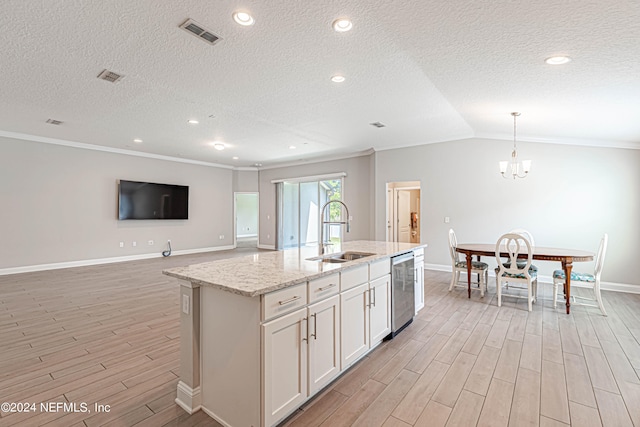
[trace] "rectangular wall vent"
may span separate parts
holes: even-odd
[[[212,45],[222,39],[216,35],[211,31],[205,28],[191,19],[188,19],[179,27],[199,38]]]
[[[48,119],[46,122],[46,123],[54,125],[60,125],[64,122],[58,120],[52,119]]]
[[[115,83],[122,79],[124,76],[109,70],[105,69],[97,76],[100,79],[113,83]]]

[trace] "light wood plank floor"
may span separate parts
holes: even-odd
[[[516,426],[640,426],[640,295],[603,292],[608,317],[601,316],[599,309],[573,306],[571,315],[564,314],[564,307],[553,310],[550,284],[540,284],[538,302],[531,313],[527,312],[526,300],[504,298],[502,307],[498,309],[494,281],[490,280],[489,294],[483,299],[476,290],[468,300],[466,289],[457,288],[448,293],[450,273],[427,271],[425,275],[426,306],[407,329],[393,340],[385,342],[332,384],[319,396],[306,404],[284,423],[288,427],[309,426],[333,427],[338,426]],[[571,289],[574,294],[587,294],[585,289]]]
[[[551,307],[550,285],[540,285],[540,298],[532,313],[527,313],[525,300],[508,300],[498,309],[493,285],[484,299],[475,291],[469,301],[463,289],[447,292],[449,273],[427,271],[425,283],[427,306],[410,326],[392,341],[385,342],[337,380],[319,396],[306,404],[283,424],[289,426],[445,426],[539,425],[544,426],[640,426],[640,295],[603,293],[609,317],[602,317],[596,309],[573,307],[570,317]],[[161,269],[256,252],[256,248],[6,276],[0,276],[0,402],[32,403],[59,402],[77,403],[79,412],[42,412],[0,413],[0,426],[213,426],[219,426],[202,412],[189,416],[174,403],[179,371],[179,315],[178,286],[175,280],[161,274]],[[110,406],[110,412],[95,412],[94,403]],[[87,404],[90,412],[82,412],[81,401]]]

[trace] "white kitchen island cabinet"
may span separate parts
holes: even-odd
[[[390,311],[391,298],[390,294],[391,290],[391,276],[388,274],[384,276],[373,280],[369,283],[370,293],[369,297],[370,323],[370,342],[374,345],[383,340],[391,331],[391,309]]]
[[[340,356],[341,352],[340,309],[340,295],[335,296],[309,306],[308,311],[308,395],[311,396],[323,388],[341,372]]]
[[[264,345],[263,354],[265,425],[272,425],[304,403],[308,395],[307,381],[308,381],[307,308],[282,316],[263,325],[263,341]]]
[[[342,345],[342,369],[345,369],[361,358],[365,354],[369,351],[370,345],[370,340],[369,329],[370,319],[368,298],[369,286],[367,282],[341,293],[341,323]]]
[[[313,395],[337,376],[340,372],[340,299],[338,295],[331,297],[294,312],[264,323],[262,336],[264,345],[263,370],[265,425],[271,425],[286,416],[302,404],[308,397]]]
[[[377,345],[390,332],[390,256],[425,246],[411,244],[361,241],[344,243],[343,250],[374,253],[371,257],[340,263],[326,263],[307,260],[316,254],[301,249],[266,253],[166,270],[165,274],[181,279],[181,367],[176,402],[189,413],[202,410],[225,426],[269,427],[279,423]]]

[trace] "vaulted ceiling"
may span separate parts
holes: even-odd
[[[513,139],[512,111],[519,111],[517,140],[640,148],[640,3],[636,0],[462,0],[446,1],[424,0],[215,1],[187,0],[157,1],[5,0],[0,3],[0,70],[2,77],[0,104],[0,131],[4,135],[31,135],[46,141],[67,141],[241,167],[259,163],[266,165],[468,138]],[[213,46],[179,27],[189,17],[220,38]],[[249,12],[255,19],[254,26],[239,26],[231,17],[238,10]],[[354,23],[351,31],[339,33],[332,29],[332,21],[346,16]],[[124,76],[114,84],[96,77],[105,69]],[[568,55],[572,60],[566,65],[547,65],[546,57]],[[346,78],[341,84],[329,80],[338,73]],[[221,152],[211,146],[215,141],[226,146]],[[46,123],[48,119],[59,120],[59,125]]]

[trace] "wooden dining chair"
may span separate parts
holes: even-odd
[[[513,233],[507,233],[500,237],[496,244],[495,255],[498,266],[496,273],[498,304],[499,308],[502,303],[503,292],[502,291],[503,284],[509,283],[509,291],[516,289],[526,289],[527,293],[526,297],[516,293],[511,293],[503,295],[518,298],[526,298],[528,303],[528,311],[532,311],[532,303],[536,301],[537,297],[537,271],[530,269],[532,260],[532,246],[528,239],[521,234]],[[508,258],[507,262],[502,261],[501,252],[506,252]],[[524,263],[516,261],[525,253],[527,257]],[[514,286],[513,283],[526,285],[526,288],[521,286]]]
[[[528,239],[532,247],[535,247],[535,242],[532,233],[525,229],[519,228],[509,231],[509,233],[522,234],[524,237]],[[536,271],[538,270],[538,267],[533,264],[532,264],[530,268]],[[524,264],[524,262],[520,261],[517,262],[520,263]]]
[[[459,286],[468,289],[468,284],[466,281],[460,284],[460,272],[464,273],[465,277],[467,273],[467,260],[460,260],[460,254],[456,251],[457,241],[455,233],[453,229],[449,229],[449,247],[452,264],[452,276],[449,288],[449,291],[452,291],[454,286]],[[477,283],[481,292],[481,296],[483,298],[487,289],[488,275],[488,264],[478,261],[472,261],[472,267],[471,272],[478,275],[478,279]]]
[[[603,303],[600,290],[600,279],[608,241],[608,235],[605,233],[601,240],[598,251],[596,255],[594,274],[575,272],[571,271],[571,284],[578,283],[586,285],[592,289],[594,293],[594,298],[576,296],[573,292],[571,296],[571,304],[583,305],[593,307],[598,307],[603,315],[607,316]],[[553,292],[554,298],[553,307],[556,308],[558,297],[558,290],[560,286],[564,287],[566,280],[564,270],[555,270],[553,273],[553,281],[554,287]],[[582,303],[577,300],[595,301],[597,304]]]

